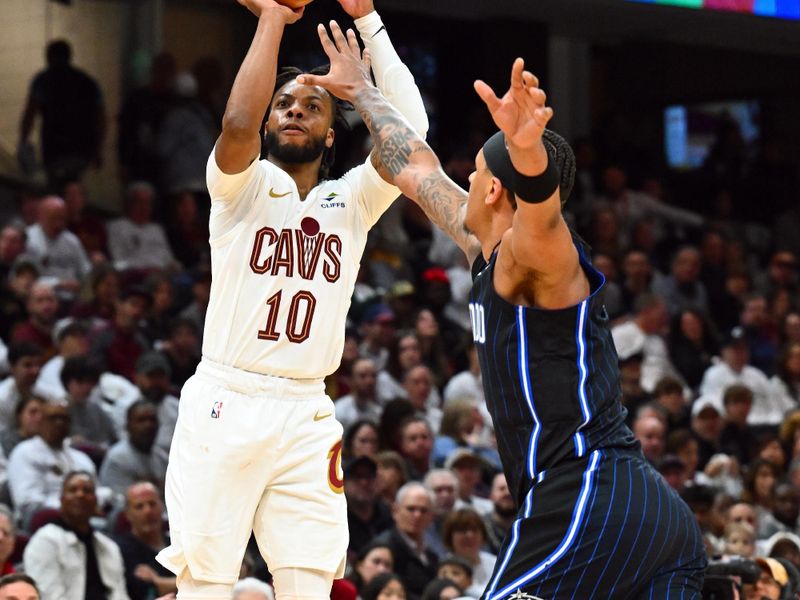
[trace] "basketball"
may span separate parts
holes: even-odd
[[[276,0],[277,3],[286,6],[295,10],[300,8],[308,4],[314,0]]]

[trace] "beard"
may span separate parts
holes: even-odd
[[[271,156],[284,163],[293,164],[307,163],[313,161],[320,157],[326,148],[325,143],[325,134],[315,138],[310,136],[304,144],[280,143],[276,132],[268,131],[266,137],[265,143],[268,156]]]
[[[494,507],[495,511],[501,518],[506,519],[510,518],[516,515],[517,511],[516,507],[512,505],[511,506],[505,505],[500,505],[495,503]]]

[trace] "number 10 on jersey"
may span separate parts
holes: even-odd
[[[485,314],[483,305],[479,303],[469,303],[469,310],[473,334],[473,339],[475,343],[485,343],[486,339],[485,322]]]
[[[288,340],[293,343],[303,343],[310,335],[310,330],[316,304],[316,299],[310,291],[301,290],[293,296],[290,305],[285,331]],[[276,293],[267,300],[268,314],[265,328],[258,331],[258,338],[264,340],[277,341],[281,335],[277,330],[277,323],[282,297],[282,290]],[[301,321],[299,316],[304,313]]]

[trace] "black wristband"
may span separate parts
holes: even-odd
[[[560,174],[549,152],[547,152],[548,158],[548,163],[544,172],[536,176],[527,176],[520,173],[515,169],[513,176],[513,191],[516,197],[523,202],[536,204],[544,202],[550,198],[559,187],[560,183]]]

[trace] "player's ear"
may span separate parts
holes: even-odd
[[[333,145],[335,136],[335,132],[333,128],[329,128],[326,135],[325,144],[326,148],[331,148]]]
[[[486,205],[490,205],[494,204],[502,199],[504,194],[504,189],[502,184],[498,178],[493,176],[491,179],[491,184],[487,193],[485,201]]]

